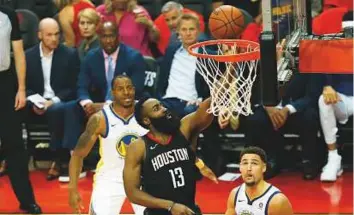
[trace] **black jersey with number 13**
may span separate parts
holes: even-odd
[[[190,144],[179,130],[171,139],[167,145],[162,145],[158,143],[149,135],[144,136],[146,148],[146,155],[142,170],[143,182],[143,190],[153,196],[159,198],[170,200],[187,206],[193,210],[195,206],[195,194],[196,180],[195,155],[190,148]],[[159,211],[155,211],[156,212],[150,214],[155,214]],[[152,212],[154,211],[150,210],[148,211]]]

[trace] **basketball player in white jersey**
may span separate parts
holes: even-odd
[[[266,170],[266,166],[267,160],[265,152],[261,148],[255,147],[248,147],[243,150],[240,155],[240,171],[244,183],[232,190],[228,198],[226,215],[293,215],[292,207],[286,196],[275,187],[263,180],[263,175]]]
[[[117,76],[112,83],[112,91],[113,103],[105,105],[102,111],[95,113],[89,120],[85,131],[80,137],[77,145],[70,160],[69,171],[70,180],[69,187],[69,201],[70,205],[75,211],[80,213],[82,208],[81,199],[77,187],[78,177],[83,165],[83,160],[88,154],[99,137],[100,147],[99,151],[101,158],[97,166],[94,178],[93,190],[91,198],[91,202],[89,210],[90,214],[105,215],[118,215],[126,198],[122,176],[125,159],[126,147],[135,139],[146,134],[148,130],[145,129],[137,123],[134,116],[135,94],[135,90],[131,80],[126,76]],[[136,214],[143,215],[144,207],[133,204],[133,208]]]

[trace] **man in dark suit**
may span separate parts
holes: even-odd
[[[101,47],[93,50],[89,52],[82,62],[79,76],[77,86],[78,103],[70,109],[66,110],[75,123],[68,125],[72,135],[64,141],[67,148],[72,150],[75,147],[79,137],[88,118],[93,114],[101,110],[104,104],[111,103],[111,83],[115,76],[123,74],[129,76],[131,79],[135,88],[136,94],[136,99],[139,99],[143,92],[144,87],[145,67],[143,56],[137,51],[124,44],[120,43],[118,39],[118,31],[115,23],[109,22],[104,22],[99,30],[98,34]]]
[[[317,99],[322,91],[323,83],[323,77],[318,75],[311,75],[296,73],[285,90],[278,106],[259,106],[254,110],[254,114],[245,118],[247,145],[259,146],[267,151],[269,159],[266,175],[267,178],[273,177],[279,169],[279,155],[284,147],[282,143],[282,135],[285,133],[296,133],[300,135],[300,141],[302,144],[303,179],[314,179],[318,173],[319,167],[318,159],[316,157],[316,152],[318,155],[317,135],[319,128],[319,117],[317,103]]]
[[[80,62],[76,51],[59,44],[59,25],[53,18],[45,18],[40,22],[38,36],[41,42],[37,45],[26,51],[26,59],[27,74],[26,78],[27,86],[27,96],[31,96],[35,94],[42,96],[45,100],[41,105],[31,103],[28,107],[29,111],[27,122],[30,123],[43,121],[47,122],[51,136],[50,147],[56,152],[55,155],[57,166],[53,165],[48,174],[47,179],[51,180],[59,176],[60,158],[64,156],[68,157],[70,152],[62,150],[63,134],[69,135],[69,132],[64,133],[64,124],[70,124],[71,119],[65,117],[65,108],[75,102],[75,89],[78,71]]]

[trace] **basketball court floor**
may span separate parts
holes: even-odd
[[[293,207],[295,214],[353,214],[353,171],[346,172],[334,183],[321,183],[318,178],[312,181],[304,181],[300,172],[293,172],[283,173],[268,181],[279,188],[289,199]],[[36,170],[31,172],[31,180],[33,184],[37,202],[42,208],[44,214],[69,214],[73,212],[68,205],[68,184],[55,181],[48,182],[45,178],[48,170]],[[229,192],[235,187],[241,184],[241,179],[231,182],[219,182],[219,184],[215,184],[207,179],[203,179],[197,183],[197,202],[200,206],[204,214],[223,214],[226,208],[226,204]],[[9,179],[6,175],[5,177],[0,178],[0,214],[6,214],[21,213],[22,211],[18,209],[18,203],[10,187]],[[83,212],[87,214],[92,188],[92,173],[90,173],[87,178],[80,180],[79,187],[85,209]],[[123,207],[123,214],[130,214],[133,212],[130,205],[126,202]]]

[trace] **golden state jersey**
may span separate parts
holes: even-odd
[[[265,192],[260,196],[250,201],[246,193],[246,186],[244,182],[243,184],[239,186],[236,192],[235,199],[235,210],[237,215],[267,215],[268,211],[269,203],[274,196],[279,193],[280,193],[279,189],[271,185],[269,185],[269,186]]]
[[[99,137],[99,145],[100,143],[99,152],[101,158],[97,165],[96,172],[94,180],[95,183],[108,182],[114,182],[123,183],[123,171],[125,160],[126,150],[130,143],[139,137],[145,135],[148,131],[148,130],[139,125],[133,115],[128,119],[124,119],[117,115],[114,111],[111,105],[104,105],[103,111],[105,119],[106,127],[106,131],[105,135]]]

